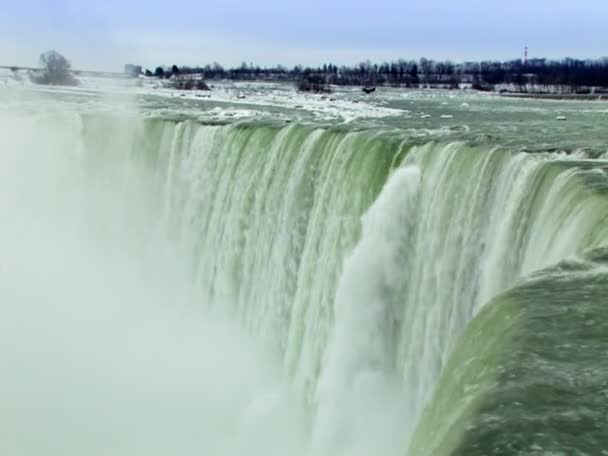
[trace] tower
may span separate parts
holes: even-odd
[[[528,48],[529,47],[525,46],[524,59],[524,64],[527,64],[528,58]]]

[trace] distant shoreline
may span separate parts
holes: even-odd
[[[559,100],[567,100],[590,101],[608,101],[608,94],[567,94],[545,93],[535,93],[497,92],[493,92],[501,96],[507,98],[527,98],[536,99]]]
[[[392,88],[408,90],[443,90],[490,94],[506,98],[550,100],[595,101],[608,101],[608,94],[603,91],[599,93],[562,93],[554,90],[558,87],[552,86],[553,91],[544,91],[538,89],[532,92],[525,92],[501,89],[478,89],[468,84],[464,84],[457,88],[442,84],[418,84],[418,86],[398,86],[387,84],[379,84],[372,86],[379,88]],[[89,76],[107,78],[132,79],[138,79],[125,73],[83,70],[71,70],[75,76]],[[240,78],[236,77],[225,79],[209,79],[210,82],[221,80],[228,82],[269,83],[298,84],[298,80],[286,79],[277,80],[262,78]],[[5,70],[39,72],[42,68],[10,66],[0,65],[0,69]],[[364,89],[366,85],[355,84],[329,84],[328,87]],[[162,80],[162,78],[141,75],[147,79],[157,79]],[[572,89],[575,87],[567,87]]]

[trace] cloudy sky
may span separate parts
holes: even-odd
[[[378,61],[397,58],[416,59],[423,56],[457,61],[488,58],[507,59],[520,57],[526,44],[532,57],[608,57],[608,0],[511,0],[500,2],[493,0],[307,0],[303,1],[283,0],[2,0],[0,16],[0,65],[36,65],[39,53],[54,48],[69,57],[76,68],[118,70],[129,61],[151,67],[160,64],[203,64],[217,61],[225,65],[236,65],[243,61],[266,65],[285,64],[356,63],[367,59]]]

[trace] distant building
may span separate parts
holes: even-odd
[[[131,77],[137,77],[142,74],[143,71],[142,66],[138,65],[128,64],[126,64],[124,68],[124,73]]]

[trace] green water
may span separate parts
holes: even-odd
[[[296,405],[278,395],[275,414],[227,402],[209,415],[190,383],[196,414],[179,402],[172,411],[187,422],[222,423],[203,427],[208,444],[187,435],[184,453],[249,454],[343,455],[542,454],[601,454],[606,448],[607,377],[604,318],[605,262],[602,249],[608,244],[608,179],[604,171],[608,140],[604,125],[608,109],[601,103],[501,99],[485,95],[383,90],[367,99],[351,90],[333,95],[345,112],[336,115],[329,100],[300,98],[288,106],[289,89],[282,88],[255,99],[260,89],[250,88],[244,101],[133,94],[128,99],[100,93],[3,93],[3,186],[2,208],[13,220],[2,240],[7,251],[12,251],[22,226],[40,226],[39,239],[54,241],[46,232],[76,233],[84,247],[66,235],[66,249],[110,255],[101,265],[103,276],[127,259],[135,263],[133,293],[179,279],[178,289],[161,293],[157,306],[172,315],[194,312],[194,322],[219,311],[273,361],[272,378],[285,385]],[[104,424],[91,440],[98,454],[145,454],[150,447],[123,435],[117,444],[103,438]],[[217,375],[228,388],[240,376],[241,352],[223,339],[201,354],[224,353],[229,370]],[[269,429],[244,433],[243,447],[232,447],[230,420],[253,413],[253,421],[267,422]],[[301,412],[303,422],[280,437],[271,430]],[[166,383],[172,391],[190,378],[187,370]],[[71,447],[49,437],[49,447],[68,455]],[[69,266],[86,272],[90,264],[76,256]],[[169,424],[163,428],[170,443],[181,433]],[[222,114],[259,111],[236,120]],[[137,329],[139,317],[129,317],[123,325]],[[201,391],[223,391],[202,381]],[[20,442],[16,437],[9,448],[19,455]],[[148,435],[149,431],[132,424],[138,435]],[[151,267],[167,271],[149,276]],[[59,258],[57,271],[69,265]],[[199,365],[203,380],[210,373]]]
[[[445,455],[528,454],[584,455],[605,454],[608,442],[606,432],[608,421],[605,404],[608,397],[607,355],[608,343],[606,323],[608,283],[605,248],[585,254],[580,259],[563,262],[554,267],[533,274],[488,304],[470,325],[454,349],[434,397],[423,416],[410,450],[412,454]]]

